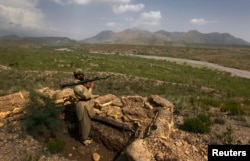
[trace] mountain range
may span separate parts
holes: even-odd
[[[151,32],[149,31],[136,28],[128,29],[120,32],[107,31],[103,31],[92,37],[78,41],[65,37],[20,37],[16,35],[8,35],[0,37],[0,40],[6,40],[32,42],[38,43],[44,45],[61,45],[79,43],[91,43],[100,44],[104,43],[109,44],[126,44],[147,45],[166,45],[170,43],[175,43],[196,44],[200,44],[223,45],[250,45],[250,43],[242,39],[235,37],[228,33],[220,33],[216,32],[210,33],[201,33],[197,30],[193,30],[186,32],[169,32],[164,30],[160,30],[155,32]]]
[[[199,44],[203,44],[224,45],[250,45],[250,43],[242,39],[238,38],[235,37],[227,33],[220,33],[216,32],[203,34],[196,30],[192,30],[187,32],[170,32],[162,30],[155,32],[150,32],[146,30],[142,30],[137,28],[132,28],[134,29],[127,29],[123,31],[119,32],[107,31],[103,31],[92,37],[82,40],[81,41],[81,42],[86,43],[101,43],[124,44],[128,44],[151,45],[163,45],[173,42],[171,43],[176,43]]]
[[[15,41],[29,42],[36,43],[44,45],[56,45],[73,44],[77,42],[78,41],[65,37],[52,37],[54,36],[48,37],[22,37],[15,35],[8,35],[0,37],[0,40]]]

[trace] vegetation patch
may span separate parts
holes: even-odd
[[[60,120],[59,117],[60,114],[62,109],[56,107],[54,103],[53,99],[37,93],[31,90],[30,95],[30,100],[28,104],[26,105],[25,110],[27,114],[27,118],[25,121],[25,125],[27,132],[35,138],[38,139],[43,139],[43,141],[46,141],[52,138],[57,138],[61,132],[61,128],[63,124],[63,120]]]
[[[230,101],[224,103],[221,108],[222,111],[224,112],[228,112],[232,115],[243,115],[244,113],[244,111],[241,105],[242,104],[240,104],[237,102],[232,100],[228,100]]]
[[[183,130],[196,133],[209,133],[211,129],[212,123],[212,122],[209,116],[204,114],[199,114],[199,115],[193,118],[188,118],[184,119],[184,123],[181,127]]]
[[[75,68],[82,67],[88,79],[96,76],[103,75],[112,74],[112,79],[96,82],[95,93],[100,95],[108,93],[112,93],[119,96],[130,95],[138,95],[145,96],[153,94],[157,94],[168,99],[172,102],[178,103],[178,109],[177,113],[181,114],[181,109],[201,109],[207,111],[211,107],[217,107],[234,115],[243,114],[250,115],[249,101],[250,95],[250,86],[249,79],[245,79],[236,77],[231,77],[229,73],[221,72],[204,68],[197,68],[190,66],[161,60],[145,59],[137,57],[127,56],[129,52],[134,51],[148,55],[167,56],[200,60],[211,62],[210,60],[227,61],[236,60],[233,62],[245,61],[240,63],[243,66],[249,66],[249,48],[238,48],[221,46],[155,46],[131,45],[100,45],[80,45],[76,47],[67,47],[74,50],[71,53],[54,50],[56,47],[26,48],[10,47],[0,48],[0,64],[8,68],[0,70],[0,95],[10,94],[21,90],[36,89],[47,87],[54,89],[59,89],[60,83],[73,81],[72,72]],[[234,100],[233,105],[230,105],[229,100]],[[106,54],[108,53],[120,53],[118,54]]]

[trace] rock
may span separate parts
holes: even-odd
[[[123,116],[121,108],[117,106],[112,106],[107,110],[106,115],[109,117],[111,117],[117,120],[120,119],[121,119],[122,115]]]
[[[152,104],[157,107],[161,107],[166,108],[171,110],[169,111],[173,111],[174,105],[172,103],[165,99],[157,95],[151,95],[148,99],[148,101]]]
[[[0,112],[0,119],[4,119],[10,116],[11,112],[9,111],[5,112]]]
[[[117,100],[118,98],[118,97],[112,94],[108,94],[104,96],[101,96],[95,99],[95,107],[101,110],[103,107],[108,105],[112,104],[113,99],[114,100]]]
[[[132,108],[133,107],[142,107],[144,106],[144,102],[145,102],[144,98],[140,96],[125,96],[127,97],[122,97],[122,101],[124,105],[124,106]]]
[[[131,116],[135,116],[139,118],[145,118],[146,115],[147,117],[147,112],[145,108],[143,108],[144,106],[144,102],[145,102],[143,97],[139,96],[126,96],[128,97],[124,97],[123,96],[122,101],[124,105],[124,107],[122,109],[125,116],[126,114]]]
[[[144,105],[145,108],[148,109],[153,109],[153,106],[151,105],[149,104],[151,103],[145,102]]]
[[[100,155],[98,153],[94,153],[93,152],[92,157],[94,161],[99,161],[100,159]]]
[[[70,88],[65,88],[61,90],[58,90],[55,94],[57,100],[63,99],[67,97],[75,97],[73,90]]]
[[[154,159],[152,154],[147,148],[146,144],[143,139],[140,139],[135,141],[127,147],[126,152],[128,157],[130,161],[153,161]]]
[[[14,113],[12,114],[18,114],[23,112],[23,109],[21,108],[14,108],[12,112]]]
[[[153,132],[152,130],[152,135],[155,137],[162,138],[160,139],[166,140],[168,139],[170,135],[174,128],[173,116],[173,112],[172,112],[168,110],[161,110],[160,109],[159,114],[155,122],[155,128],[156,128]]]
[[[118,98],[113,100],[111,105],[114,106],[123,107],[124,106],[121,100],[121,99]]]
[[[39,89],[37,91],[42,94],[51,98],[56,94],[56,91],[53,90],[48,87],[43,87],[45,88]]]

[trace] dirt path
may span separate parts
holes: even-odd
[[[244,78],[250,79],[250,73],[249,71],[236,69],[234,68],[226,67],[212,63],[207,62],[203,61],[190,60],[186,59],[176,58],[167,57],[155,56],[137,55],[132,55],[135,56],[143,58],[152,59],[161,60],[165,60],[178,63],[184,64],[184,63],[197,67],[206,67],[212,69],[217,69],[215,70],[223,71],[231,73],[232,76],[236,76]]]

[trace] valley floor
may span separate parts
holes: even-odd
[[[208,68],[217,70],[231,73],[232,76],[236,76],[244,78],[250,79],[250,71],[242,70],[237,69],[223,66],[216,64],[203,61],[191,60],[187,59],[175,58],[168,57],[156,56],[136,55],[132,55],[134,56],[138,56],[138,57],[150,59],[163,60],[179,63],[183,64],[187,64],[196,67],[206,67]]]

